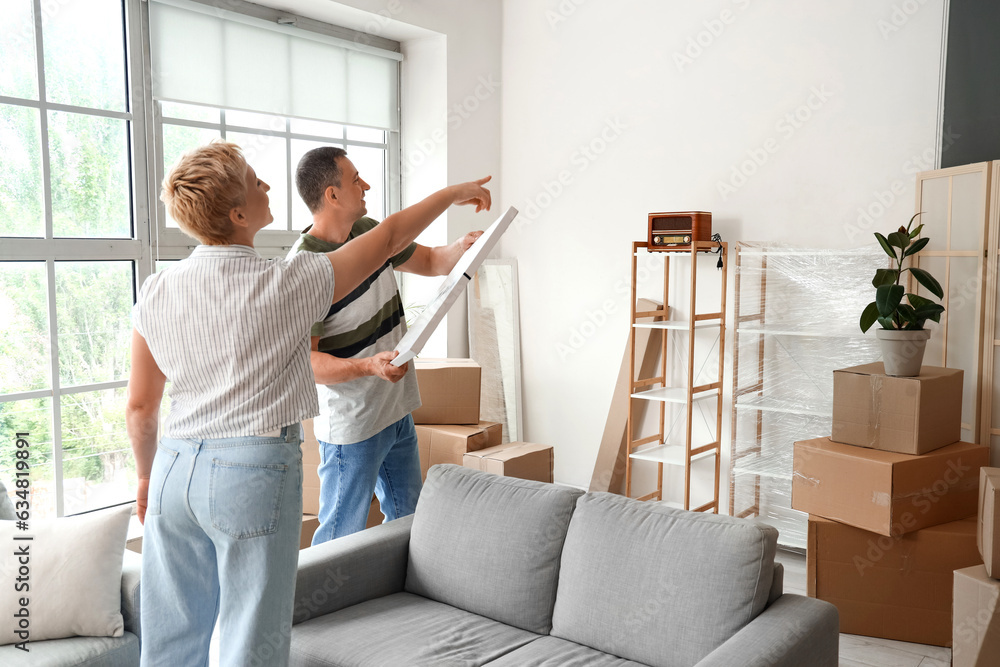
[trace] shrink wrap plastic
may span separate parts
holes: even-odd
[[[731,474],[730,479],[731,510],[734,515],[756,516],[780,529],[779,544],[805,549],[807,533],[807,516],[790,508],[793,442],[831,435],[832,420],[833,370],[879,361],[880,357],[873,329],[863,335],[858,324],[862,310],[875,296],[871,281],[877,268],[888,267],[888,259],[877,243],[861,249],[841,250],[810,249],[770,243],[740,243],[737,248],[737,272]]]

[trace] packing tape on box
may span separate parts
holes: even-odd
[[[820,480],[816,478],[808,476],[803,474],[798,471],[793,471],[793,477],[799,480],[812,486],[817,486],[820,484]]]
[[[874,416],[874,424],[870,419],[868,424],[867,437],[868,446],[872,448],[877,448],[879,440],[882,396],[883,384],[884,376],[874,374],[869,376],[870,382],[870,388],[871,404],[869,414]]]
[[[873,492],[872,497],[872,503],[877,506],[888,507],[891,501],[891,497],[889,493],[883,492]]]

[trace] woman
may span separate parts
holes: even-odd
[[[135,309],[126,419],[139,479],[137,506],[144,528],[142,593],[143,665],[207,665],[211,635],[219,617],[221,665],[287,665],[301,514],[301,458],[299,421],[319,413],[310,361],[310,326],[415,237],[452,204],[475,204],[478,211],[490,208],[489,178],[449,187],[388,218],[376,228],[328,254],[301,253],[290,260],[264,260],[253,250],[254,235],[273,220],[268,203],[268,185],[258,178],[234,143],[214,142],[184,155],[164,181],[161,198],[184,232],[202,242],[183,262],[149,277],[140,290]],[[158,411],[166,381],[171,382],[171,408],[157,447]]]

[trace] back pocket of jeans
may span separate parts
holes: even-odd
[[[213,459],[210,487],[211,519],[215,528],[237,539],[245,539],[274,533],[277,529],[284,484],[288,466],[283,464],[258,464],[229,462]]]
[[[178,452],[165,447],[162,443],[158,445],[151,469],[148,491],[146,516],[158,516],[161,512],[163,490],[167,479],[178,456]]]

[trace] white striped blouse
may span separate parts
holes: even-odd
[[[261,258],[253,248],[241,245],[199,246],[186,259],[149,277],[141,287],[133,313],[133,322],[169,383],[170,407],[163,434],[175,438],[219,438],[261,434],[318,415],[318,401],[310,359],[310,327],[323,317],[331,305],[334,285],[332,265],[324,254],[301,253],[290,260]]]

